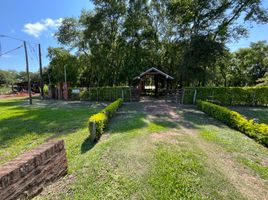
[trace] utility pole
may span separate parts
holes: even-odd
[[[31,104],[32,104],[32,100],[31,89],[31,84],[29,72],[28,56],[27,50],[26,41],[23,41],[25,52],[26,68],[27,75],[28,85],[29,102]]]
[[[40,72],[41,86],[41,99],[44,99],[44,81],[42,71],[42,63],[41,50],[41,46],[42,45],[38,44],[39,54],[39,62]]]

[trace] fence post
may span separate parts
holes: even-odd
[[[124,90],[122,88],[122,99],[124,102]]]
[[[89,123],[90,129],[90,138],[91,142],[94,142],[96,139],[96,123],[97,122],[93,121]]]
[[[193,100],[193,104],[195,104],[196,100],[197,90],[195,88]]]

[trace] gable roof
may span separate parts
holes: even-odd
[[[165,76],[166,79],[171,79],[173,80],[174,78],[160,70],[154,67],[151,68],[142,73],[138,76],[137,76],[133,79],[139,79],[144,76],[147,75],[152,75],[159,74],[163,76]]]

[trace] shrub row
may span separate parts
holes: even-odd
[[[214,102],[221,105],[252,105],[267,106],[268,104],[268,89],[267,85],[262,87],[205,87],[189,88],[185,88],[184,97],[183,102],[186,104],[192,104],[193,102],[195,90],[196,90],[196,100],[200,100]]]
[[[131,88],[129,87],[99,87],[97,88],[82,88],[80,89],[79,100],[99,101],[113,101],[119,98],[121,98],[125,101],[130,101],[131,99]]]
[[[268,125],[264,124],[255,123],[254,120],[249,120],[237,112],[231,110],[225,107],[220,106],[212,103],[198,100],[197,103],[198,108],[209,115],[219,120],[233,128],[237,130],[254,139],[265,146],[268,147]]]
[[[95,141],[98,140],[103,133],[105,128],[107,124],[109,119],[114,115],[120,106],[123,102],[124,101],[120,98],[110,104],[97,114],[93,115],[89,118],[89,129],[91,141]]]

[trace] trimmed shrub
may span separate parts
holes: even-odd
[[[197,103],[198,108],[209,115],[219,120],[233,128],[237,130],[254,139],[265,146],[268,147],[268,125],[255,123],[253,120],[249,120],[237,112],[231,110],[227,108],[208,102],[198,100]]]
[[[94,115],[89,118],[89,129],[91,136],[92,140],[99,139],[102,134],[104,131],[104,129],[108,120],[108,119],[105,113],[101,112],[99,113],[98,113]],[[95,127],[90,127],[94,125],[90,122],[95,122]],[[94,135],[95,136],[92,136],[93,132],[95,132]],[[93,130],[94,129],[96,130]]]
[[[196,98],[196,100],[200,100],[214,102],[221,105],[255,105],[264,106],[268,105],[268,89],[267,85],[262,87],[205,87],[189,88],[185,88],[184,97],[183,102],[186,104],[192,104],[195,90],[197,91]]]
[[[49,92],[49,88],[48,85],[45,84],[43,88],[44,94],[44,95],[48,96]]]
[[[103,109],[103,112],[107,114],[108,118],[110,118],[115,114],[117,110],[123,102],[123,101],[120,97],[119,99],[113,102]]]
[[[90,137],[92,141],[95,141],[99,139],[103,133],[105,128],[107,124],[109,119],[114,115],[120,106],[123,102],[123,100],[119,98],[120,99],[118,99],[110,104],[97,114],[93,115],[89,118],[89,127]],[[95,124],[95,127],[93,127],[94,125],[92,124]]]

